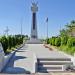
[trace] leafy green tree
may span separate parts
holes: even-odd
[[[75,20],[72,20],[71,23],[66,25],[67,31],[69,36],[73,36],[73,32],[75,32]]]
[[[67,31],[65,29],[61,29],[63,30],[60,30],[60,36],[62,37],[67,36]]]
[[[73,20],[72,19],[71,24],[75,24],[75,20]]]

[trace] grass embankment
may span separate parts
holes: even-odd
[[[75,20],[72,20],[71,22],[66,25],[65,24],[65,29],[61,29],[60,32],[61,33],[57,36],[52,37],[48,39],[47,38],[47,43],[53,46],[55,46],[60,50],[67,53],[67,54],[74,55],[75,51]]]
[[[57,49],[62,51],[68,54],[73,55],[74,55],[75,51],[75,37],[67,37],[69,38],[65,37],[60,38],[62,37],[53,37],[47,40],[48,45],[49,44],[57,48]]]
[[[75,47],[69,47],[66,45],[58,47],[58,49],[64,52],[73,56],[75,52]]]
[[[16,45],[18,46],[12,47],[10,50],[9,48],[7,49],[5,54],[7,54],[11,53],[11,52],[16,50],[16,49],[20,47],[20,45]]]

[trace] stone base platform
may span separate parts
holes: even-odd
[[[32,39],[28,40],[27,40],[26,44],[43,44],[41,40],[37,39],[30,38]]]

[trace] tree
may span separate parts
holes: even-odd
[[[75,32],[75,20],[72,20],[71,23],[66,25],[67,31],[69,36],[74,36]]]
[[[65,36],[69,36],[67,34],[67,30],[63,29],[61,30],[60,31],[60,35],[61,37]]]

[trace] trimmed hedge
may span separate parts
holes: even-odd
[[[7,36],[2,36],[0,39],[0,41],[2,44],[4,52],[7,53],[7,49],[11,49],[13,47],[17,47],[15,46],[19,45],[23,43],[23,38],[25,38],[20,35],[19,36],[17,35],[15,36],[11,36],[5,37]]]
[[[0,41],[2,44],[4,52],[6,53],[6,51],[8,48],[8,41],[6,37],[4,36],[3,35],[0,39]]]
[[[51,45],[59,47],[60,49],[61,50],[69,54],[73,55],[75,52],[75,37],[69,37],[63,36],[65,37],[53,37],[49,39],[49,42]]]

